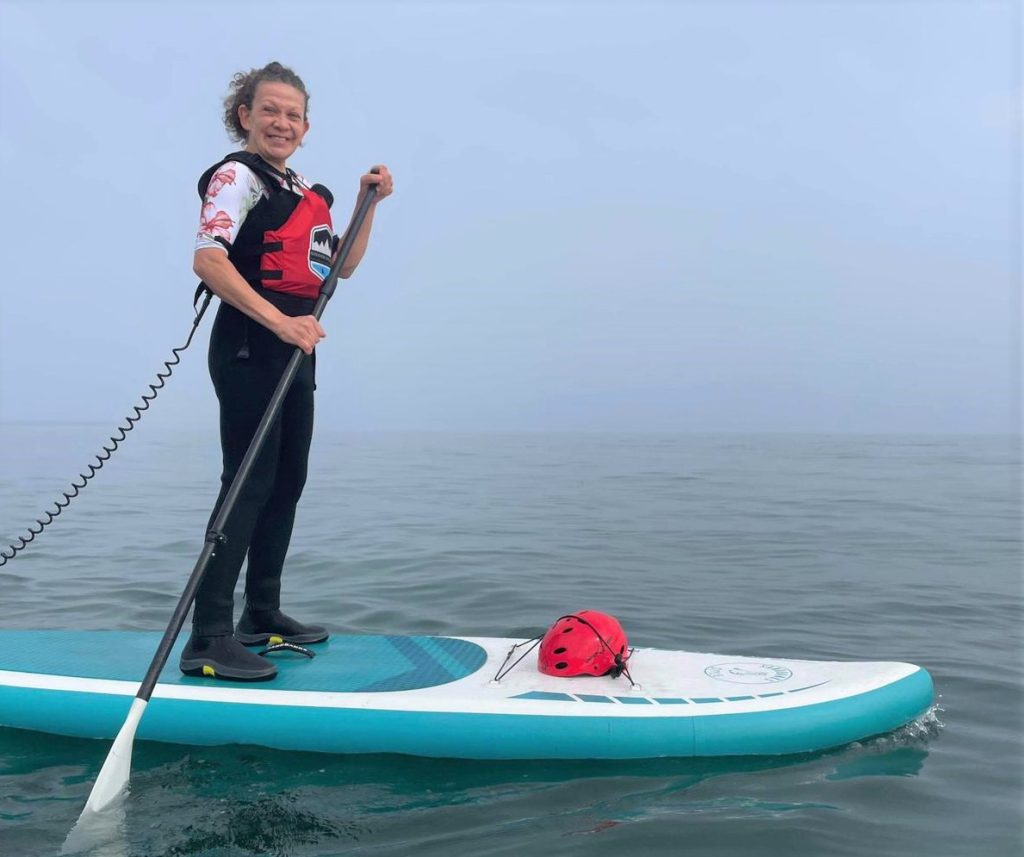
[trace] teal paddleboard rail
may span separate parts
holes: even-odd
[[[255,744],[279,749],[350,754],[387,753],[470,759],[630,759],[660,757],[774,755],[814,752],[891,731],[923,713],[931,701],[932,679],[923,670],[876,693],[790,711],[702,717],[643,719],[613,717],[534,716],[445,712],[314,708],[154,698],[138,731],[141,739],[192,745]],[[98,693],[83,701],[82,694],[7,687],[3,692],[3,725],[67,735],[112,738],[124,720],[131,698]]]

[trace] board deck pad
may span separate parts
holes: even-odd
[[[268,656],[280,670],[276,679],[259,685],[267,688],[321,692],[390,692],[436,687],[471,675],[486,662],[486,651],[478,645],[463,639],[427,636],[344,636],[306,647],[317,655],[312,660],[298,653],[284,652]],[[41,674],[140,682],[162,637],[158,632],[90,631],[0,631],[0,660],[5,670]],[[165,685],[209,685],[212,679],[184,676],[177,667],[184,640],[179,639],[158,681]]]

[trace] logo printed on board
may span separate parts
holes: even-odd
[[[704,670],[705,674],[711,678],[732,683],[752,685],[753,684],[772,684],[782,682],[792,677],[793,673],[790,669],[768,663],[743,661],[719,664],[708,667]]]

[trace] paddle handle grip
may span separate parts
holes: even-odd
[[[313,313],[319,321],[326,302],[333,296],[341,270],[350,252],[367,214],[377,195],[377,185],[368,186],[366,193],[360,201],[352,220],[329,272],[322,284],[319,297]],[[375,167],[370,170],[375,174],[379,174],[379,167]]]

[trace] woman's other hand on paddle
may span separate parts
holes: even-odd
[[[361,228],[350,248],[346,261],[340,272],[340,277],[345,280],[352,275],[364,255],[371,231],[376,203],[393,193],[393,179],[386,165],[377,165],[360,177],[360,187],[356,203],[356,212],[365,199],[370,187],[376,187],[376,194],[362,224]],[[348,234],[347,229],[335,252],[335,258]]]
[[[390,195],[393,191],[393,179],[388,169],[385,165],[380,164],[374,166],[371,171],[361,176],[360,181],[360,186],[359,197],[362,198],[365,194],[370,186],[376,186],[377,190],[375,200],[378,201]]]
[[[311,315],[293,317],[287,316],[282,316],[281,320],[275,324],[273,331],[282,341],[300,348],[307,354],[311,354],[316,345],[327,335],[315,317]]]

